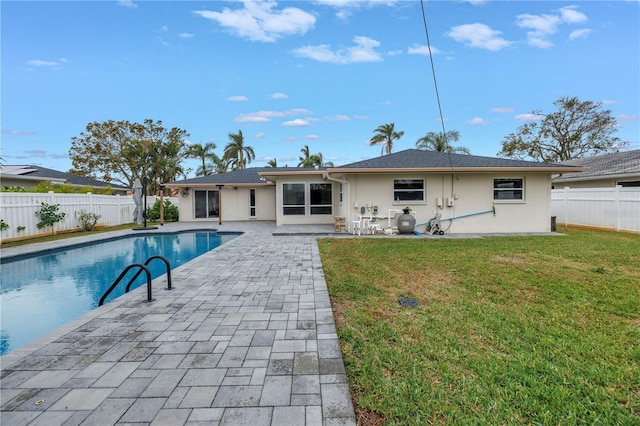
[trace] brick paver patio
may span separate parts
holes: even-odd
[[[2,405],[1,425],[109,425],[113,424],[188,425],[355,425],[355,419],[322,267],[314,235],[274,235],[274,223],[252,223],[195,224],[185,223],[166,225],[162,230],[208,226],[227,231],[245,231],[243,235],[172,271],[173,290],[167,291],[165,279],[154,280],[154,302],[145,304],[146,294],[144,286],[97,309],[40,339],[1,358],[0,401]],[[32,248],[3,249],[3,256],[34,249]],[[59,242],[40,247],[60,246]]]

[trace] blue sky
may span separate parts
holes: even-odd
[[[178,127],[189,132],[189,143],[215,142],[220,155],[231,132],[243,131],[246,143],[254,148],[257,158],[249,166],[262,166],[275,157],[279,165],[297,166],[301,148],[308,145],[312,153],[322,152],[324,159],[340,165],[380,155],[380,148],[367,145],[377,125],[393,122],[405,134],[394,146],[394,152],[415,147],[416,140],[428,132],[442,130],[419,1],[187,1],[126,1],[1,2],[2,60],[2,156],[6,164],[35,164],[64,171],[72,167],[68,154],[72,136],[78,136],[91,121],[160,119],[167,128]],[[554,112],[553,102],[564,95],[602,103],[618,120],[618,135],[632,149],[640,149],[640,1],[424,1],[445,129],[460,131],[460,143],[477,155],[496,156],[504,137],[534,117],[532,111]],[[198,161],[190,160],[185,164],[195,170]]]

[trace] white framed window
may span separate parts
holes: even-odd
[[[309,183],[310,215],[332,215],[332,183]]]
[[[306,204],[305,197],[305,183],[283,183],[282,189],[283,199],[283,215],[305,215],[305,208]]]
[[[394,179],[393,198],[394,204],[404,204],[408,202],[424,202],[426,198],[425,193],[425,179]]]
[[[524,178],[520,177],[514,177],[512,178],[494,178],[493,183],[493,201],[525,201],[525,185]]]
[[[249,203],[250,217],[256,217],[256,191],[254,188],[250,188],[249,193],[249,199],[250,197]]]

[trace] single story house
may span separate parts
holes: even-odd
[[[68,184],[73,186],[105,189],[110,188],[114,194],[126,195],[130,188],[124,186],[113,184],[86,177],[59,171],[35,165],[2,165],[0,168],[0,183],[4,188],[15,187],[21,187],[26,189],[42,182],[49,182],[52,184]]]
[[[574,166],[409,149],[403,151],[337,167],[322,168],[256,167],[165,184],[180,193],[179,212],[181,221],[207,220],[224,221],[264,220],[276,221],[277,226],[291,224],[335,224],[335,217],[344,217],[348,228],[363,217],[380,224],[382,228],[395,227],[404,208],[410,208],[417,221],[416,230],[424,232],[428,221],[439,213],[445,231],[460,233],[493,232],[538,232],[551,231],[551,175],[582,170]]]
[[[566,161],[561,164],[576,166],[584,168],[584,171],[579,173],[564,173],[553,178],[552,183],[555,188],[571,187],[574,188],[595,188],[620,186],[625,187],[640,187],[640,150],[631,150]]]

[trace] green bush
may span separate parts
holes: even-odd
[[[178,207],[173,204],[168,199],[164,199],[164,221],[177,221],[179,216]],[[153,221],[158,221],[160,218],[160,200],[157,198],[153,206],[147,209],[147,219]]]
[[[5,230],[9,228],[9,225],[2,219],[0,219],[0,231]]]
[[[95,226],[101,216],[91,212],[86,212],[82,209],[78,214],[76,211],[76,217],[85,231],[91,231]]]
[[[41,206],[41,210],[34,213],[40,218],[40,222],[37,225],[38,229],[45,228],[43,227],[51,226],[54,234],[53,225],[61,221],[66,217],[66,213],[57,211],[61,205],[57,204],[48,204],[42,201]]]

